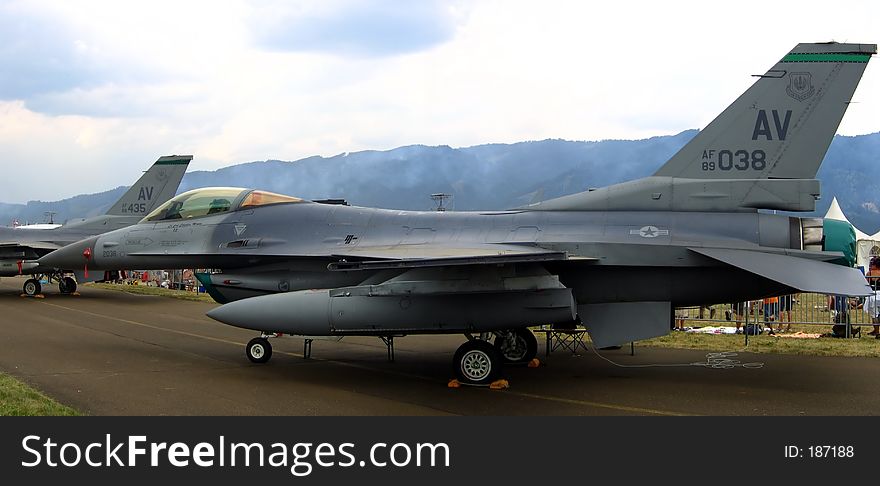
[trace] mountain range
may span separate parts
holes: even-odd
[[[362,151],[327,157],[314,156],[294,161],[270,160],[244,163],[211,171],[194,171],[186,174],[178,191],[207,186],[253,187],[309,199],[343,198],[353,205],[416,210],[433,210],[437,205],[429,196],[435,192],[453,195],[444,205],[455,210],[493,210],[517,207],[533,202],[650,175],[696,134],[698,130],[688,130],[677,134],[638,140],[571,141],[553,139],[506,144],[489,144],[463,148],[415,145],[384,151]],[[852,224],[871,235],[880,229],[880,136],[879,132],[867,135],[835,137],[818,174],[822,187],[822,197],[814,214],[824,215],[834,196]],[[102,193],[84,195],[53,202],[31,201],[26,204],[0,204],[0,221],[43,222],[47,211],[54,212],[55,222],[103,213],[127,188],[119,187]]]

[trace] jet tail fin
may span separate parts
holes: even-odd
[[[791,211],[813,211],[819,194],[819,184],[816,174],[869,60],[877,51],[877,44],[823,44],[799,44],[763,75],[744,93],[650,177],[613,185],[602,189],[569,195],[529,205],[529,210],[730,211],[755,211],[761,208]]]
[[[190,155],[161,156],[128,190],[119,200],[110,207],[106,214],[114,216],[144,216],[154,209],[174,196],[185,173],[189,163],[194,158]]]
[[[801,43],[757,80],[754,84],[653,175],[657,176],[698,179],[814,179],[821,163],[871,56],[877,52],[877,44]]]

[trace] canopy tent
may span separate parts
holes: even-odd
[[[880,230],[872,236],[868,235],[853,226],[856,237],[856,265],[860,267],[867,273],[871,258],[875,256],[880,256]],[[843,212],[835,196],[825,216],[825,219],[847,222],[851,224]]]
[[[866,240],[861,240],[857,241],[857,253],[856,257],[857,265],[862,268],[867,274],[871,258],[880,256],[880,240],[872,239],[868,239]]]
[[[829,219],[846,222],[852,224],[844,214],[835,196],[825,216],[825,219]],[[871,240],[872,237],[854,227],[857,241],[864,240]],[[880,235],[879,231],[877,235]]]

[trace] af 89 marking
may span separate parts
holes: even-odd
[[[707,149],[703,151],[701,167],[703,171],[713,171],[717,170],[726,171],[734,170],[743,171],[750,170],[761,171],[766,168],[766,154],[764,150],[757,149],[750,151],[742,149],[734,150],[725,149],[719,150],[711,149]]]

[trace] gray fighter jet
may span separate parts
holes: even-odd
[[[73,278],[64,270],[74,270],[68,267],[52,267],[38,266],[35,260],[64,246],[88,237],[133,225],[154,209],[174,196],[192,156],[174,156],[161,156],[127,191],[104,215],[68,221],[63,225],[49,229],[0,227],[0,276],[11,276],[24,274],[34,276],[23,283],[24,294],[35,295],[41,292],[40,277],[45,277],[50,281],[57,281],[60,293],[71,293],[76,290],[77,282],[86,280],[85,271]],[[85,269],[81,265],[77,270]]]
[[[454,370],[461,381],[483,385],[497,377],[502,362],[529,362],[538,347],[529,325],[582,321],[598,348],[668,334],[674,307],[745,300],[800,291],[863,296],[871,291],[859,270],[833,263],[842,259],[842,249],[855,244],[852,229],[833,231],[820,219],[771,214],[758,210],[813,211],[820,192],[816,173],[876,44],[798,44],[651,177],[503,211],[463,212],[417,212],[322,204],[261,191],[236,188],[204,188],[182,194],[146,216],[140,224],[76,243],[40,259],[40,263],[55,267],[126,268],[207,268],[220,270],[199,277],[220,305],[207,315],[221,322],[262,332],[247,345],[246,354],[253,362],[265,362],[272,355],[268,337],[283,334],[311,336],[374,335],[386,340],[413,333],[463,333],[469,338],[454,355]]]

